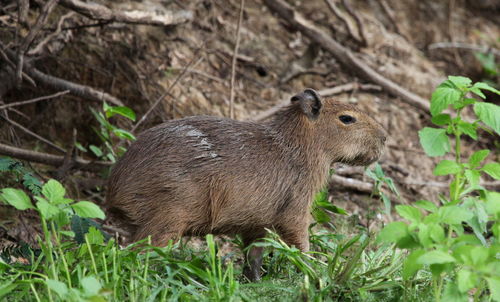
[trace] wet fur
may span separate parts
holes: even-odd
[[[227,234],[242,234],[244,243],[248,244],[265,235],[265,228],[275,229],[288,244],[296,246],[305,252],[309,249],[307,228],[310,223],[309,208],[315,194],[326,183],[329,168],[333,162],[342,162],[354,165],[366,165],[378,159],[385,140],[385,131],[374,120],[351,105],[341,103],[330,99],[321,101],[317,95],[304,91],[286,108],[274,115],[269,121],[262,123],[239,121],[217,117],[197,116],[167,122],[150,129],[141,134],[115,166],[109,179],[106,205],[109,215],[132,234],[132,242],[151,235],[155,245],[161,246],[184,235]],[[250,276],[258,279],[259,252],[252,252],[257,255],[250,260],[253,271]],[[358,122],[345,126],[337,117],[343,114],[354,116]]]

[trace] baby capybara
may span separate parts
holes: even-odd
[[[323,100],[313,89],[307,89],[291,98],[289,106],[274,114],[268,121],[260,123],[205,116],[197,116],[169,121],[143,132],[114,167],[109,178],[106,205],[109,217],[132,234],[131,240],[136,241],[151,235],[153,244],[161,246],[184,235],[227,234],[241,234],[245,246],[266,235],[265,228],[273,229],[289,244],[305,251],[309,249],[308,228],[311,221],[309,209],[314,196],[327,180],[331,163],[340,162],[353,165],[367,165],[379,159],[386,138],[385,131],[377,122],[351,105],[328,99]],[[253,280],[258,279],[260,275],[262,248],[253,246],[247,254],[245,275]]]

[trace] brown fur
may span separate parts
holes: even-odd
[[[341,103],[332,99],[321,101],[315,91],[309,89],[294,97],[288,107],[277,113],[268,121],[263,123],[247,122],[215,117],[197,116],[167,122],[143,132],[113,168],[109,181],[106,204],[109,215],[115,219],[132,234],[132,240],[136,241],[151,235],[154,244],[161,246],[184,235],[227,234],[241,234],[246,246],[265,235],[265,228],[275,229],[289,245],[294,245],[304,251],[308,251],[308,227],[310,223],[309,208],[315,194],[326,183],[329,168],[334,161],[355,165],[368,165],[379,158],[385,139],[385,131],[377,122],[351,105]],[[246,275],[253,279],[259,278],[262,249],[255,248],[247,255],[251,268]],[[339,115],[347,115],[357,118],[355,123],[345,124],[339,120]]]

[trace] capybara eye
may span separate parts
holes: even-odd
[[[347,115],[342,115],[340,116],[339,117],[340,121],[345,124],[351,124],[357,121],[356,120],[354,117]]]

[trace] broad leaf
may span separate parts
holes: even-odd
[[[489,288],[491,292],[491,295],[494,301],[500,302],[500,277],[496,276],[498,277],[492,277],[486,278]]]
[[[408,280],[412,278],[422,267],[423,265],[417,262],[417,259],[425,253],[425,251],[421,249],[418,249],[409,254],[404,262],[402,270],[402,275],[404,280]]]
[[[489,164],[485,164],[481,170],[485,172],[492,177],[497,180],[500,180],[500,163],[487,163]]]
[[[405,205],[397,205],[395,208],[399,215],[408,220],[415,223],[419,222],[422,218],[422,215],[420,211],[416,208],[411,206]]]
[[[414,203],[415,206],[425,210],[429,212],[434,212],[438,210],[437,206],[433,203],[429,201],[425,200],[420,200]]]
[[[460,224],[465,221],[469,220],[472,216],[473,214],[469,211],[463,208],[456,206],[445,206],[440,208],[439,208],[438,212],[437,212],[442,222],[453,225],[458,224]]]
[[[384,227],[380,232],[377,239],[378,242],[393,243],[397,242],[408,235],[408,225],[403,222],[398,222],[393,222]]]
[[[19,210],[24,210],[34,208],[28,195],[23,191],[18,189],[10,188],[4,188],[6,189],[2,189],[2,194],[0,195],[1,199],[5,201],[8,204],[14,207]]]
[[[98,294],[102,287],[100,283],[96,278],[92,276],[87,276],[89,277],[86,277],[81,280],[81,284],[83,288],[86,295],[89,296],[93,296]]]
[[[489,155],[490,151],[491,150],[485,149],[483,150],[477,151],[473,153],[469,159],[469,164],[471,169],[478,167],[483,160]]]
[[[439,176],[459,173],[461,170],[461,166],[454,161],[448,160],[442,160],[442,161],[438,163],[438,164],[433,171],[434,175]]]
[[[419,131],[420,142],[426,154],[430,156],[441,156],[445,154],[450,151],[450,146],[449,139],[446,133],[446,129],[439,129],[427,127]]]
[[[472,138],[472,139],[477,140],[477,130],[476,132],[477,127],[476,125],[462,121],[459,121],[457,125],[458,130]]]
[[[500,106],[490,103],[480,102],[475,103],[473,108],[475,113],[485,124],[493,129],[496,133],[500,135]]]
[[[65,188],[57,181],[53,179],[50,179],[47,183],[43,185],[42,189],[42,193],[47,199],[50,203],[56,203],[61,199],[63,199],[66,192]]]
[[[71,206],[77,215],[81,217],[91,218],[95,218],[104,219],[105,215],[103,211],[95,204],[91,202],[87,201],[81,201],[76,203],[71,205]]]
[[[430,107],[431,115],[434,116],[442,112],[446,108],[450,105],[460,100],[461,94],[460,90],[456,88],[454,84],[448,80],[441,83],[438,87],[433,93],[431,97],[431,103]]]
[[[462,89],[468,88],[472,83],[472,82],[469,78],[461,76],[448,76],[448,80],[454,84],[457,88]]]
[[[465,293],[476,285],[477,278],[475,274],[474,274],[470,271],[466,269],[461,269],[457,274],[457,278],[458,288],[460,291]]]
[[[67,294],[68,292],[68,288],[66,284],[60,281],[49,279],[46,280],[46,281],[48,288],[57,293],[57,294],[60,298],[64,298]]]
[[[51,204],[46,200],[40,197],[34,197],[39,201],[35,204],[40,213],[45,219],[49,219],[58,214],[61,210],[57,207]]]
[[[482,82],[477,82],[471,87],[473,88],[477,88],[482,90],[486,90],[497,94],[500,95],[500,91],[491,86],[486,83]]]
[[[457,284],[451,281],[448,281],[444,289],[441,301],[444,302],[468,302],[468,295],[465,293],[460,292],[457,286]]]
[[[424,265],[438,264],[451,263],[456,261],[456,259],[451,255],[445,252],[437,250],[427,252],[418,258],[417,262]]]
[[[431,121],[436,125],[441,126],[446,125],[451,123],[451,118],[449,114],[439,114],[437,115],[432,117]]]

